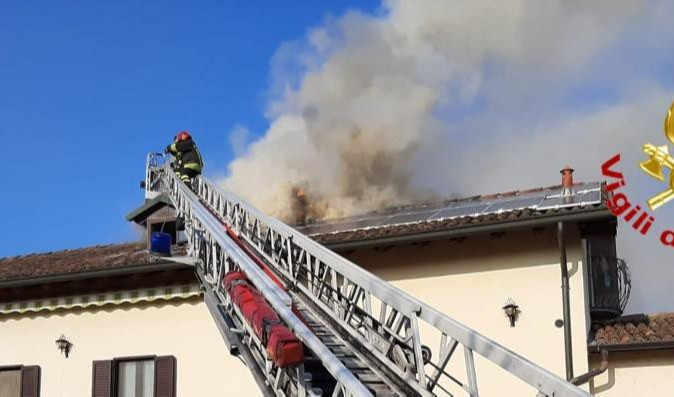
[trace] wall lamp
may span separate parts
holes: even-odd
[[[514,327],[517,319],[520,313],[519,306],[511,299],[513,298],[508,298],[505,304],[502,308],[507,318],[509,319],[511,327]]]
[[[66,337],[63,333],[55,342],[58,348],[61,352],[62,353],[64,353],[66,358],[68,358],[69,354],[70,351],[73,345]]]

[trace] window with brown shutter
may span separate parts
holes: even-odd
[[[40,397],[40,366],[23,366],[19,365],[15,366],[0,367],[0,397]]]
[[[176,358],[172,356],[164,356],[155,358],[155,397],[176,397]]]
[[[93,361],[93,368],[92,397],[112,397],[112,374],[113,360],[106,360],[102,361]]]
[[[21,395],[23,397],[39,397],[40,393],[40,366],[24,366],[21,371],[22,373],[22,377],[21,384],[22,382]]]
[[[111,360],[94,361],[92,372],[92,397],[176,397],[176,358],[172,356],[141,356],[139,357],[131,357],[115,358]]]

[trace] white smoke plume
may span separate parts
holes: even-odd
[[[641,156],[640,146],[647,141],[664,144],[661,121],[674,93],[671,80],[663,77],[674,63],[673,2],[637,0],[573,1],[388,0],[374,16],[352,11],[308,32],[306,39],[282,46],[273,61],[268,130],[229,165],[229,174],[221,183],[270,214],[292,221],[299,217],[337,217],[404,203],[554,184],[559,182],[558,170],[568,162],[575,167],[577,180],[599,180],[600,163],[619,151],[624,151],[633,181],[643,179],[634,165]],[[659,219],[674,219],[674,210],[667,208],[660,211]],[[645,200],[651,192],[641,190],[639,200]],[[623,245],[636,253],[633,241]]]
[[[306,43],[276,62],[298,65],[304,74],[275,83],[285,91],[269,105],[270,127],[263,137],[249,147],[247,153],[230,163],[230,174],[223,184],[273,215],[291,219],[294,206],[293,191],[304,190],[312,207],[312,217],[334,217],[428,198],[431,193],[444,195],[458,193],[456,162],[461,158],[461,146],[452,142],[470,141],[473,134],[494,134],[505,128],[498,121],[487,130],[473,131],[459,123],[443,118],[442,111],[468,113],[482,101],[508,112],[512,98],[530,97],[540,84],[558,92],[565,80],[587,66],[602,48],[616,40],[625,24],[642,12],[637,1],[559,2],[525,2],[521,1],[473,2],[439,0],[435,1],[388,1],[380,15],[371,17],[354,11],[309,32]]]

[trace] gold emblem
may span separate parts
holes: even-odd
[[[666,145],[657,147],[651,144],[645,144],[643,149],[644,153],[650,156],[650,160],[639,163],[642,170],[652,177],[661,181],[664,181],[664,177],[663,168],[666,167],[672,169],[674,168],[674,159],[669,154],[668,148]]]
[[[648,202],[650,209],[654,211],[673,199],[674,199],[674,158],[669,154],[669,150],[667,145],[657,147],[649,143],[644,145],[643,152],[651,158],[640,163],[641,169],[652,177],[660,181],[664,181],[664,168],[670,169],[669,188],[663,192],[651,198]],[[664,130],[666,138],[674,144],[674,102],[669,110],[664,122]]]
[[[665,118],[665,122],[664,126],[665,134],[669,141],[674,144],[674,102],[668,111],[667,117]]]

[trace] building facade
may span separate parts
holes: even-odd
[[[228,390],[236,390],[238,395],[255,395],[259,392],[248,371],[235,357],[229,356],[206,307],[191,269],[168,262],[151,259],[143,244],[122,244],[0,260],[0,301],[0,397],[38,396],[21,387],[30,380],[22,379],[21,367],[29,367],[37,369],[32,381],[42,396],[165,396],[204,396],[226,394]],[[71,345],[67,355],[59,349],[56,342],[62,335]]]
[[[470,198],[431,205],[390,209],[353,218],[321,221],[298,226],[301,231],[385,280],[536,363],[564,378],[571,367],[574,377],[607,369],[581,386],[597,396],[621,396],[662,394],[674,386],[665,373],[672,370],[674,351],[672,316],[619,317],[625,302],[625,267],[615,256],[616,219],[607,209],[608,194],[601,184],[574,184],[571,198],[561,195],[561,186]],[[41,396],[145,396],[258,395],[259,391],[243,362],[228,353],[206,307],[192,268],[148,255],[145,242],[0,259],[0,397]],[[147,202],[127,217],[150,231],[166,231],[179,243],[180,227],[166,199],[159,197]],[[477,357],[477,364],[481,396],[531,395],[531,389],[506,375],[501,369]],[[568,274],[569,316],[564,315],[562,283],[564,273]],[[570,339],[565,339],[565,325],[569,325]],[[566,257],[566,268],[562,271],[562,257]]]

